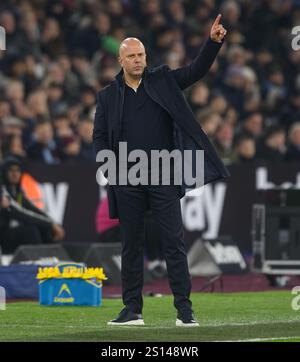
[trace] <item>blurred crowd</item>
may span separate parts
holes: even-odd
[[[292,49],[292,28],[300,23],[300,0],[294,0],[59,0],[0,0],[0,25],[6,29],[6,51],[0,51],[0,161],[9,155],[50,164],[83,160],[94,161],[92,142],[93,119],[97,92],[112,81],[120,68],[117,60],[118,48],[121,41],[128,36],[136,36],[145,44],[149,67],[165,63],[174,69],[191,62],[208,36],[212,21],[218,13],[222,14],[221,22],[227,30],[226,40],[208,75],[185,92],[186,96],[199,122],[217,149],[226,165],[257,160],[284,161],[300,161],[300,52]]]

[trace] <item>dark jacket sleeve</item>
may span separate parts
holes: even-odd
[[[95,115],[94,119],[93,140],[95,154],[96,156],[99,151],[110,148],[109,147],[108,140],[108,134],[107,119],[105,115],[105,112],[103,102],[101,98],[100,91],[97,95],[97,102]]]
[[[208,72],[216,56],[222,45],[222,43],[215,42],[209,38],[208,38],[201,48],[199,53],[195,59],[193,60],[191,64],[182,67],[175,70],[171,70],[180,88],[183,90],[199,80]]]
[[[6,191],[4,194],[9,197],[10,203],[10,205],[7,210],[10,218],[21,221],[31,223],[33,223],[40,226],[45,226],[49,227],[55,222],[40,210],[36,211],[36,209],[34,205],[32,205],[28,199],[25,203],[28,207],[29,203],[30,203],[31,207],[29,208],[19,205]]]
[[[29,210],[35,213],[43,216],[50,219],[48,215],[42,210],[37,207],[23,194],[23,198],[22,205],[25,209]]]

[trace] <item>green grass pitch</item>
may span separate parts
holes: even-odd
[[[277,292],[231,293],[193,293],[191,297],[195,314],[200,323],[200,327],[194,328],[184,328],[175,326],[176,313],[172,296],[164,296],[160,298],[150,297],[145,297],[143,315],[146,326],[136,327],[125,326],[121,327],[106,326],[106,322],[117,316],[122,307],[122,299],[103,299],[102,307],[45,307],[33,302],[20,302],[7,304],[6,310],[0,312],[0,341],[154,341],[176,342],[183,341],[295,341],[300,341],[300,311],[294,311],[291,306],[293,295],[288,291],[279,291]]]

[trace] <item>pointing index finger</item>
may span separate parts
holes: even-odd
[[[219,13],[212,26],[212,27],[216,27],[215,26],[219,25],[220,20],[222,15],[220,14]]]

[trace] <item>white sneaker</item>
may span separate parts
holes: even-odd
[[[115,319],[108,322],[107,325],[114,326],[120,326],[124,325],[133,326],[141,326],[145,325],[141,314],[137,314],[132,312],[127,308],[125,307],[120,313],[118,317]]]
[[[195,320],[193,314],[184,315],[180,315],[178,314],[176,321],[176,326],[183,327],[199,327],[199,323]]]

